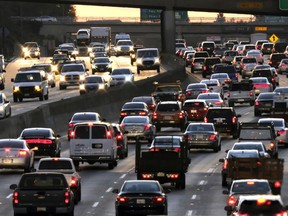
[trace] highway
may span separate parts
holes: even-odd
[[[216,154],[210,150],[191,150],[191,163],[186,178],[186,190],[176,190],[168,184],[163,187],[173,189],[168,195],[168,214],[171,216],[192,216],[196,215],[203,216],[213,215],[217,216],[226,214],[224,207],[226,203],[226,195],[221,194],[224,188],[221,185],[221,168],[222,164],[217,161],[225,156],[225,150],[231,148],[233,144],[236,140],[229,137],[222,137],[222,150]],[[87,164],[80,165],[80,174],[82,178],[82,200],[75,208],[75,215],[78,216],[110,216],[115,215],[114,203],[115,195],[111,192],[113,188],[119,188],[125,180],[136,179],[136,174],[134,173],[135,155],[135,143],[129,143],[129,153],[128,158],[118,161],[118,166],[112,170],[108,170],[106,164],[102,165],[96,164],[91,166]],[[23,171],[7,170],[2,170],[0,173],[0,183],[1,187],[0,200],[0,215],[13,215],[12,202],[12,191],[8,188],[11,183],[17,183]],[[39,60],[30,60],[24,63],[20,58],[9,64],[7,69],[6,80],[7,87],[4,91],[8,95],[11,101],[11,87],[10,78],[14,77],[17,68],[28,63],[37,62]],[[38,106],[42,103],[37,99],[24,100],[24,102],[18,103],[11,102],[13,115],[32,109]],[[79,95],[78,88],[69,88],[59,94],[58,84],[55,88],[50,90],[50,97],[48,101],[42,101],[45,103],[63,98]],[[240,105],[236,104],[235,108],[237,113],[243,116],[239,119],[244,122],[251,121],[256,119],[253,115],[253,108],[246,104]],[[286,205],[288,204],[287,171],[287,162],[285,162],[285,169],[284,180],[282,188],[282,197]],[[60,156],[69,157],[68,144],[67,138],[62,133],[62,152]],[[189,74],[188,78],[183,84],[184,88],[190,83],[201,79],[199,74]],[[163,128],[160,134],[179,134],[179,128]],[[129,66],[129,60],[125,58],[121,59],[120,58],[112,62],[121,67]],[[279,148],[279,158],[285,158],[288,153],[288,149],[284,148]],[[285,75],[280,75],[280,86],[288,85],[287,80]],[[148,71],[141,74],[140,77],[155,75],[155,71]],[[41,62],[50,60],[42,58]],[[187,68],[188,74],[191,68]],[[63,125],[64,129],[68,125]],[[112,121],[117,121],[117,118]],[[164,68],[160,71],[163,72]]]

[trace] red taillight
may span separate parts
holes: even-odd
[[[237,118],[234,116],[232,119],[232,123],[234,124],[237,123]]]
[[[215,134],[211,134],[209,138],[210,141],[212,141],[216,139],[216,135]]]
[[[235,206],[236,202],[235,197],[234,196],[230,196],[228,200],[228,205],[231,206]]]
[[[19,195],[19,193],[17,191],[13,193],[13,202],[15,205],[19,204],[19,199],[18,201]]]
[[[128,198],[124,197],[117,197],[117,201],[123,203],[128,201]]]
[[[77,180],[74,176],[72,177],[71,178],[70,183],[70,187],[77,187]]]
[[[127,116],[127,112],[121,112],[120,115],[123,116]]]
[[[279,135],[286,134],[286,131],[284,130],[280,131],[277,131],[278,136]]]
[[[147,113],[142,111],[141,112],[140,110],[139,115],[143,116],[147,115]]]
[[[52,140],[46,139],[28,139],[26,140],[27,144],[35,143],[42,144],[52,144]]]
[[[155,202],[164,202],[165,199],[162,197],[154,197],[153,200]]]
[[[29,153],[25,150],[19,150],[18,153],[19,156],[27,156],[28,154]]]
[[[65,197],[65,204],[69,204],[70,202],[70,194],[67,190],[64,195]]]
[[[259,106],[259,101],[255,101],[255,106]]]
[[[208,123],[208,118],[206,117],[204,117],[204,122],[207,123]]]
[[[183,112],[179,112],[178,117],[179,115],[179,119],[183,119],[184,117],[184,116]]]
[[[112,134],[111,131],[108,130],[106,133],[106,137],[107,139],[111,139],[112,138]]]
[[[123,136],[120,134],[121,135],[117,135],[116,138],[116,139],[120,141],[123,140]]]

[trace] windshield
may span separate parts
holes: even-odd
[[[41,77],[40,73],[18,73],[16,74],[15,83],[22,82],[41,82]]]

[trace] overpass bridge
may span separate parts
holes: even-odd
[[[95,5],[102,6],[126,7],[139,8],[149,8],[162,9],[161,18],[161,33],[162,51],[169,53],[174,53],[175,49],[175,34],[176,30],[175,19],[175,10],[199,11],[214,12],[235,13],[252,14],[267,15],[288,16],[288,10],[280,10],[279,5],[279,1],[275,0],[203,0],[193,0],[191,1],[185,0],[120,0],[122,1],[116,0],[41,0],[42,3],[67,4]],[[35,2],[39,3],[39,0],[3,0],[11,2],[13,1],[30,2]]]

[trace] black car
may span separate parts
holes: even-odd
[[[127,102],[122,106],[120,114],[119,123],[121,123],[124,117],[127,116],[149,116],[150,118],[150,112],[148,107],[146,103],[142,102]]]
[[[212,73],[212,66],[215,64],[221,63],[221,59],[218,57],[208,57],[207,59],[206,57],[203,63],[202,70],[202,77],[205,78],[206,78],[208,74],[209,77]]]
[[[148,215],[146,214],[153,215],[168,215],[168,206],[167,197],[164,190],[161,186],[158,181],[152,180],[130,180],[124,182],[120,190],[114,188],[112,192],[117,194],[115,205],[116,216],[121,216],[131,214],[136,215],[134,214]]]
[[[60,135],[56,135],[52,129],[50,128],[43,128],[37,127],[39,128],[27,128],[22,131],[19,137],[19,139],[26,140],[29,149],[30,149],[37,147],[38,149],[39,150],[35,150],[35,156],[45,156],[56,157],[60,157],[61,149]]]
[[[226,133],[232,135],[234,139],[237,138],[237,133],[239,126],[238,118],[242,116],[241,115],[236,113],[233,107],[210,107],[204,119],[204,122],[209,123],[213,123],[215,128],[217,132],[222,133]]]

